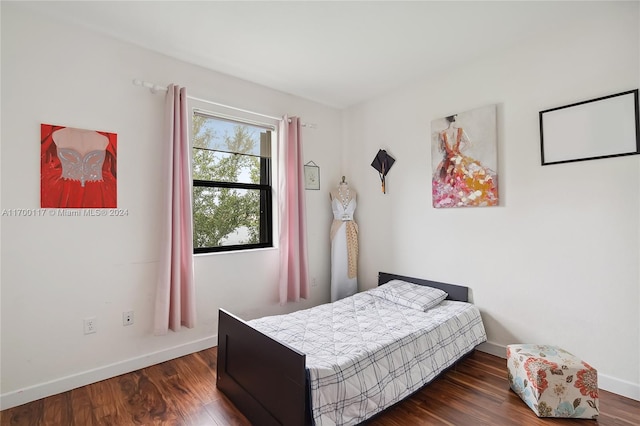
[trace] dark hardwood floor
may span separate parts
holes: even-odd
[[[187,426],[230,425],[250,425],[245,417],[217,390],[215,385],[217,347],[180,358],[0,412],[1,425],[75,425],[80,426],[103,425],[182,425]],[[506,376],[506,360],[476,351],[411,397],[385,411],[367,422],[367,426],[448,425],[545,425],[549,426],[582,425],[640,425],[640,402],[600,390],[600,418],[596,420],[539,419],[509,388]]]

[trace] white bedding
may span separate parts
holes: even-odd
[[[274,316],[248,321],[253,327],[277,339],[306,354],[306,364],[310,379],[312,414],[315,425],[351,425],[359,423],[406,397],[427,383],[462,356],[487,339],[478,309],[470,303],[446,301],[426,312],[397,304],[365,292],[335,302],[285,315]]]

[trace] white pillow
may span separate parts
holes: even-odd
[[[431,287],[419,285],[399,280],[392,280],[387,283],[368,291],[374,295],[403,306],[425,311],[434,307],[441,303],[448,295],[447,293],[442,290]]]

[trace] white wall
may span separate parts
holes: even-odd
[[[350,167],[346,170],[359,193],[360,256],[360,288],[372,287],[378,270],[467,285],[483,314],[491,344],[488,349],[503,354],[505,344],[527,342],[558,345],[590,362],[600,373],[600,387],[640,399],[640,320],[639,293],[640,157],[632,156],[541,167],[538,111],[639,87],[640,83],[639,54],[639,2],[607,3],[579,4],[574,19],[559,33],[548,33],[540,38],[413,83],[383,97],[345,111],[345,135]],[[500,207],[482,208],[434,209],[431,204],[431,175],[430,124],[433,119],[491,104],[498,104],[498,146]],[[386,195],[381,194],[378,175],[369,164],[379,148],[387,149],[397,160],[388,175]]]
[[[49,123],[118,133],[118,207],[129,211],[127,217],[113,217],[2,217],[1,379],[2,409],[216,344],[217,310],[223,306],[246,318],[289,311],[325,302],[329,300],[329,228],[331,217],[327,188],[340,179],[340,159],[333,154],[340,151],[343,120],[339,111],[234,78],[209,71],[36,14],[16,4],[2,2],[2,82],[1,209],[34,209],[39,207],[39,153],[40,123]],[[315,129],[303,128],[305,162],[312,160],[321,167],[321,191],[307,191],[310,273],[317,282],[308,301],[281,306],[277,303],[278,249],[196,256],[195,265],[198,317],[198,327],[160,337],[152,335],[153,304],[159,244],[158,230],[159,178],[163,172],[159,165],[164,97],[132,84],[134,77],[160,84],[176,83],[184,86],[194,96],[274,116],[290,113],[316,125]],[[98,333],[83,336],[82,318],[96,316]],[[135,325],[123,328],[121,314],[128,310],[135,310]]]

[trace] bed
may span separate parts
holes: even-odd
[[[477,307],[468,303],[468,288],[460,286],[381,272],[378,278],[378,288],[335,302],[288,314],[245,321],[222,309],[219,310],[217,386],[254,425],[293,425],[358,424],[412,394],[487,339]],[[405,306],[384,296],[388,290],[407,283],[443,290],[447,299],[425,311]]]

